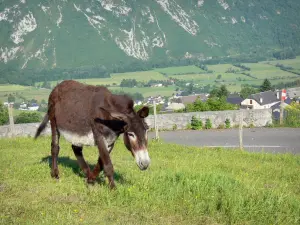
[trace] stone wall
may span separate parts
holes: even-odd
[[[15,136],[34,137],[36,131],[40,123],[28,123],[26,124],[15,124],[14,126]],[[12,135],[10,131],[10,126],[8,125],[4,125],[6,126],[0,126],[0,138],[6,137],[10,137]],[[50,125],[49,122],[46,128],[41,135],[50,135],[51,133]]]
[[[212,123],[212,127],[215,128],[219,127],[220,124],[224,125],[226,119],[230,119],[231,127],[238,126],[239,124],[241,112],[243,113],[243,126],[248,126],[252,125],[256,127],[262,127],[272,123],[272,109],[260,109],[256,110],[242,110],[220,111],[197,112],[187,113],[161,114],[157,114],[157,124],[159,129],[172,129],[176,123],[177,129],[185,129],[190,122],[191,122],[192,116],[196,116],[197,118],[202,120],[204,126],[206,119],[210,119]],[[146,120],[152,129],[154,126],[154,116],[149,116]]]
[[[157,124],[159,129],[164,130],[168,129],[172,129],[176,123],[177,129],[185,129],[191,121],[192,116],[196,116],[197,118],[201,119],[204,125],[207,118],[211,120],[213,128],[217,128],[220,124],[224,124],[225,120],[229,119],[232,127],[234,126],[238,126],[240,119],[240,113],[243,112],[243,125],[248,126],[252,125],[256,127],[262,127],[272,123],[272,113],[271,109],[261,109],[257,110],[244,110],[222,111],[197,112],[189,113],[184,113],[162,114],[157,115]],[[33,137],[39,124],[40,123],[32,123],[28,124],[15,124],[15,136],[28,136]],[[0,137],[7,137],[11,136],[10,130],[8,125],[4,126],[0,126]],[[150,115],[146,120],[150,127],[150,128],[154,128],[154,116]],[[42,135],[50,135],[51,133],[49,123]]]

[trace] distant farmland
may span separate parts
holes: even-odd
[[[155,95],[171,96],[175,92],[176,86],[160,87],[143,87],[125,88],[118,87],[123,79],[135,79],[140,82],[147,82],[150,80],[166,80],[171,78],[175,78],[184,81],[200,85],[217,85],[225,84],[230,91],[240,91],[243,84],[256,85],[256,86],[261,85],[264,79],[266,78],[270,80],[272,84],[277,84],[283,82],[291,82],[300,77],[300,76],[290,72],[281,70],[281,69],[275,65],[278,63],[283,65],[292,67],[291,71],[296,72],[300,72],[300,58],[299,56],[295,59],[283,60],[267,61],[256,63],[240,63],[243,65],[251,69],[244,71],[240,68],[229,64],[207,65],[209,73],[198,67],[194,66],[184,66],[176,67],[158,68],[148,71],[144,71],[121,73],[113,73],[110,78],[77,79],[80,82],[95,85],[105,85],[110,86],[109,89],[116,90],[122,90],[126,92],[133,93],[137,92],[142,93],[144,97]],[[32,87],[28,87],[17,85],[0,85],[0,100],[7,101],[7,94],[18,94],[23,96],[29,100],[33,98],[38,100],[47,99],[50,92],[50,90]],[[61,81],[52,81],[51,83],[52,87]],[[42,85],[42,82],[36,84]]]

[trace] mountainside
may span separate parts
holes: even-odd
[[[55,0],[51,1],[33,0],[0,0],[0,65],[23,69],[38,68],[68,68],[86,66],[107,65],[124,61],[162,59],[186,57],[193,57],[206,58],[214,56],[222,56],[233,55],[243,52],[263,51],[270,49],[300,46],[300,1],[296,0],[200,0],[97,0]]]

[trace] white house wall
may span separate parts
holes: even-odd
[[[253,99],[246,99],[240,103],[242,104],[240,105],[244,106],[248,106],[246,107],[252,106],[254,110],[255,109],[266,109],[271,108],[271,107],[281,101],[277,101],[269,104],[261,105],[255,100]],[[252,100],[252,104],[250,104],[250,100]]]

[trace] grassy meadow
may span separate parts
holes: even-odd
[[[281,64],[285,66],[289,66],[293,67],[293,71],[298,72],[300,72],[300,56],[298,56],[294,59],[280,60],[269,61],[265,61],[261,63],[269,63],[273,65],[276,65],[277,63]]]
[[[0,85],[0,101],[4,102],[7,101],[7,98],[9,94],[11,94],[17,97],[17,96],[21,96],[24,97],[29,100],[34,99],[40,101],[43,99],[47,101],[48,99],[49,93],[50,95],[51,90],[42,88],[38,88],[30,86],[25,86],[9,84],[5,84],[7,85]]]
[[[205,71],[198,67],[193,65],[189,66],[184,66],[176,67],[158,68],[153,70],[155,71],[159,71],[157,72],[162,73],[168,75],[168,76],[176,74],[181,74],[181,73],[185,74],[196,73],[205,72]]]
[[[0,224],[156,224],[290,224],[300,224],[300,156],[287,154],[246,153],[241,151],[188,147],[151,141],[149,145],[149,153],[152,161],[149,169],[141,172],[135,164],[134,159],[119,141],[111,155],[115,170],[116,190],[112,191],[108,189],[106,180],[101,174],[95,185],[86,185],[84,177],[77,164],[70,145],[62,140],[59,158],[60,180],[55,182],[50,176],[49,160],[50,150],[50,137],[42,137],[35,141],[30,138],[1,139],[0,144]],[[95,147],[84,148],[84,153],[88,162],[93,165],[96,161],[97,151]]]
[[[241,70],[241,69],[230,64],[207,65],[208,69],[214,72],[208,73],[200,68],[193,66],[185,66],[175,67],[159,68],[148,71],[143,71],[111,74],[111,78],[78,79],[79,82],[94,85],[110,85],[112,90],[122,90],[131,93],[140,92],[145,97],[156,95],[170,96],[175,92],[176,86],[165,87],[125,88],[118,87],[123,79],[135,79],[140,82],[146,82],[152,79],[157,80],[165,80],[171,78],[171,77],[188,82],[193,82],[199,85],[218,85],[225,84],[230,92],[240,92],[242,84],[261,85],[264,79],[266,78],[270,80],[272,84],[277,84],[283,82],[291,82],[300,77],[298,75],[282,70],[274,65],[278,63],[293,67],[292,71],[300,72],[300,55],[295,59],[281,60],[258,62],[260,63],[241,63],[250,68],[250,71],[244,71],[254,77],[247,76],[241,73],[242,71],[235,73],[227,73],[226,71],[230,68],[237,70]],[[28,87],[17,85],[9,85],[0,85],[0,101],[7,101],[7,94],[19,94],[29,100],[33,98],[39,100],[46,99],[47,101],[50,90],[33,87]],[[53,88],[59,81],[52,81],[51,84]],[[221,75],[219,79],[217,77]],[[42,84],[41,82],[36,84]]]
[[[88,79],[78,79],[78,81],[83,83],[95,85],[108,85],[106,84],[113,85],[115,82],[115,84],[120,85],[121,81],[124,79],[135,79],[138,81],[142,82],[146,82],[152,79],[155,80],[164,80],[168,79],[161,74],[161,73],[154,71],[140,71],[138,72],[116,73],[111,74],[111,78]]]

